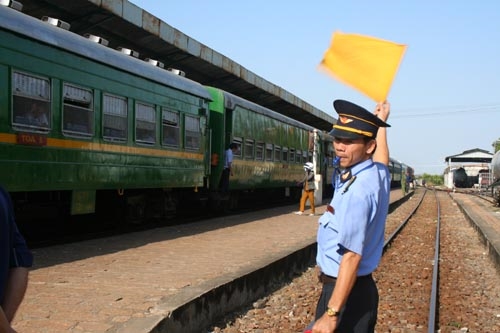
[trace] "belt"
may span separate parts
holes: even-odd
[[[334,207],[328,204],[326,207],[326,210],[331,213],[334,214]]]
[[[335,283],[337,279],[338,278],[327,275],[322,272],[321,272],[319,276],[318,275],[319,282],[324,283]]]
[[[322,272],[321,272],[318,278],[320,282],[326,284],[331,283],[335,283],[337,279],[338,278],[327,275]],[[362,276],[357,276],[357,280],[368,278],[371,278],[372,276],[371,272],[370,274]]]

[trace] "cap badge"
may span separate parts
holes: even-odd
[[[342,124],[347,124],[353,121],[353,119],[348,118],[344,116],[340,116],[339,119]]]

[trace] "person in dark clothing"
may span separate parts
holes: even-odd
[[[16,332],[11,325],[13,319],[24,297],[28,282],[29,267],[33,265],[33,257],[31,252],[28,248],[24,238],[19,231],[15,222],[13,208],[10,195],[0,186],[0,288],[0,332]]]

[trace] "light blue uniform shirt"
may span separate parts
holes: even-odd
[[[350,181],[340,182],[340,175],[336,177],[336,183],[334,196],[330,204],[334,209],[334,213],[327,211],[319,219],[317,238],[317,254],[316,261],[322,272],[329,276],[338,277],[340,261],[346,249],[362,256],[357,275],[362,276],[372,273],[378,265],[382,254],[384,239],[385,222],[388,213],[390,194],[390,174],[387,166],[380,163],[375,163],[370,159],[352,167],[351,172],[355,180],[349,185],[348,190],[344,191]]]
[[[233,161],[233,152],[231,148],[230,148],[225,151],[224,168],[229,168],[229,166]]]

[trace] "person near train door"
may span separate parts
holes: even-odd
[[[385,222],[388,213],[390,193],[389,151],[387,141],[386,124],[390,111],[390,106],[387,102],[377,104],[374,113],[348,101],[336,100],[333,104],[339,118],[331,131],[336,156],[340,157],[340,165],[343,171],[335,178],[335,193],[324,214],[319,218],[317,237],[317,263],[319,280],[322,284],[322,291],[316,307],[315,322],[308,328],[314,333],[349,332],[359,333],[373,332],[376,324],[379,297],[377,287],[372,277],[372,273],[377,267],[382,256]]]
[[[229,146],[224,155],[224,166],[221,177],[220,183],[220,187],[221,191],[225,194],[227,194],[229,190],[229,182],[230,176],[233,176],[232,165],[234,155],[237,151],[238,149],[238,145],[234,142],[229,145]]]
[[[299,205],[299,211],[295,212],[295,214],[300,215],[304,215],[306,201],[309,200],[311,208],[311,212],[309,216],[315,216],[315,204],[314,200],[315,184],[315,176],[313,163],[307,161],[304,165],[305,174],[303,178],[298,184],[303,187],[302,194]]]
[[[31,267],[33,262],[33,257],[31,252],[28,248],[24,238],[19,231],[16,224],[11,199],[7,191],[0,187],[0,332],[5,332],[16,333],[11,324],[16,312],[24,297],[28,282],[29,267]]]

